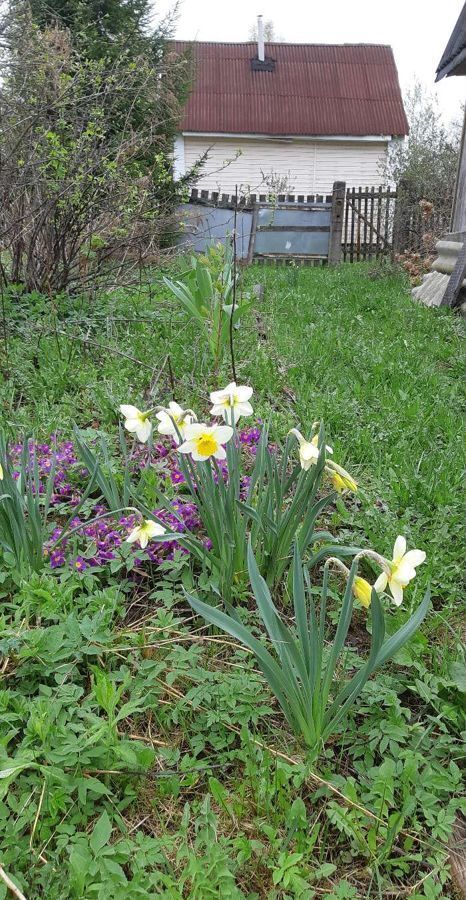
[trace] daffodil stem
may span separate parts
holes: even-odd
[[[391,575],[391,570],[389,562],[386,558],[374,551],[369,549],[360,551],[355,557],[355,560],[359,560],[363,558],[367,558],[374,559],[380,566],[387,575]]]
[[[336,557],[329,557],[325,564],[325,568],[326,566],[327,570],[332,563],[341,573],[345,575],[346,579],[349,576],[350,572],[348,568],[344,564],[341,560]]]

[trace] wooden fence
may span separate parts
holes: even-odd
[[[273,197],[253,194],[242,196],[193,189],[187,209],[190,222],[182,241],[201,251],[209,241],[226,239],[232,231],[235,215],[241,240],[241,249],[237,256],[244,261],[281,262],[292,260],[302,263],[335,265],[342,261],[356,262],[404,252],[428,252],[428,244],[447,231],[449,223],[447,213],[437,210],[424,200],[413,196],[413,190],[403,181],[396,190],[382,186],[347,188],[344,182],[334,182],[332,195],[309,195],[283,194]]]
[[[333,265],[341,261],[341,239],[345,194],[345,183],[336,181],[330,195],[280,195],[276,196],[258,195],[238,196],[193,189],[189,205],[182,208],[185,228],[179,239],[179,244],[184,244],[199,252],[203,252],[208,244],[215,240],[226,241],[236,225],[238,259],[243,262],[284,263],[291,261],[301,264],[320,265],[326,263]]]
[[[346,196],[344,226],[342,239],[343,249],[343,259],[351,262],[366,259],[377,258],[383,254],[392,252],[395,227],[397,192],[381,187],[351,188],[346,190]]]

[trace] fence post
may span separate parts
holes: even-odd
[[[329,241],[328,262],[329,266],[338,265],[342,259],[342,232],[344,216],[345,201],[346,183],[341,181],[336,181],[333,185],[332,197],[330,235]]]
[[[396,253],[401,253],[411,248],[410,224],[412,209],[412,191],[409,179],[400,179],[397,189],[393,227],[393,251]]]

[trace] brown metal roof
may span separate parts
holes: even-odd
[[[408,133],[408,125],[403,106],[396,67],[391,47],[380,45],[321,45],[270,43],[265,45],[266,60],[274,60],[274,71],[253,71],[250,60],[257,58],[257,43],[223,43],[174,41],[170,45],[176,53],[190,52],[193,60],[193,87],[186,106],[182,126],[183,131],[238,134],[295,135],[404,135]]]

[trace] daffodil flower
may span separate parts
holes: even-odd
[[[248,416],[253,413],[253,409],[249,401],[253,393],[253,388],[246,386],[237,386],[235,382],[232,382],[224,389],[210,393],[210,399],[213,405],[210,412],[215,416],[222,415],[227,424],[235,426],[241,416]]]
[[[369,582],[361,576],[356,575],[353,582],[352,589],[353,595],[363,607],[367,608],[370,606],[372,593],[372,588]],[[326,564],[327,567],[332,564],[348,579],[350,571],[341,560],[335,557],[329,557]],[[366,554],[371,555],[376,555],[371,551],[366,551]],[[360,556],[364,555],[363,552]]]
[[[223,445],[227,443],[231,438],[233,434],[233,428],[228,425],[214,425],[210,426],[200,423],[193,423],[186,426],[184,430],[185,442],[178,448],[179,452],[191,454],[193,460],[200,461],[204,461],[211,457],[221,460],[226,458],[226,453]]]
[[[2,466],[0,463],[0,480],[1,482],[4,478],[4,471]]]
[[[392,561],[385,560],[388,571],[383,571],[376,581],[374,585],[375,590],[379,593],[383,593],[388,585],[396,606],[402,605],[403,597],[403,590],[416,575],[416,567],[424,562],[426,558],[426,552],[416,549],[406,552],[406,539],[402,536],[397,536],[394,546]]]
[[[172,436],[177,445],[180,443],[180,437],[184,438],[185,427],[194,421],[194,415],[191,410],[183,410],[181,406],[174,401],[170,401],[167,409],[163,409],[156,414],[156,418],[160,421],[157,427],[158,432],[163,435]]]
[[[139,441],[143,443],[147,442],[152,432],[152,425],[149,418],[151,411],[142,412],[133,405],[122,404],[119,409],[125,418],[124,427],[131,433],[135,433]]]
[[[142,549],[146,548],[150,540],[156,536],[162,536],[167,530],[161,525],[151,520],[143,520],[141,524],[135,527],[130,533],[126,539],[128,543],[138,542]]]
[[[332,460],[330,460],[326,466],[326,471],[335,489],[338,493],[342,493],[347,490],[357,493],[358,487],[357,483],[347,471]]]
[[[368,581],[360,576],[355,576],[352,589],[355,597],[363,607],[368,608],[371,602],[372,587]]]
[[[306,471],[310,469],[311,466],[316,464],[319,458],[318,439],[318,434],[316,434],[308,441],[306,440],[298,429],[293,428],[289,432],[289,434],[293,434],[297,439],[299,444],[299,456],[302,469]],[[327,453],[333,453],[332,447],[326,446]]]

